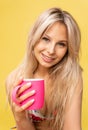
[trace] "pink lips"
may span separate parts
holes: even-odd
[[[53,61],[54,59],[54,58],[47,56],[43,54],[41,56],[44,61],[49,63]]]

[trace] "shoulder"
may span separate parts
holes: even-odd
[[[7,77],[5,81],[6,92],[8,96],[10,90],[14,87],[14,85],[20,77],[23,77],[23,69],[21,64],[20,66],[19,66],[11,72],[10,73]]]
[[[78,92],[82,92],[83,90],[83,78],[82,73],[83,71],[81,67],[80,68],[78,79],[78,82],[76,88],[77,93]]]
[[[7,77],[5,81],[5,86],[7,98],[10,104],[11,99],[10,101],[10,96],[13,86],[14,82],[13,84],[15,78],[14,78],[16,74],[16,71],[15,70],[11,72]]]
[[[69,103],[69,98],[66,105],[65,113],[65,117],[64,126],[63,130],[68,129],[68,130],[75,129],[81,129],[81,116],[82,104],[82,100],[83,88],[83,84],[82,71],[80,71],[79,76],[76,78],[78,78],[77,83],[75,87],[75,90],[72,95],[72,90],[70,94],[72,98],[71,99]]]
[[[73,79],[74,79],[71,85],[72,85],[71,89],[69,89],[69,95],[67,99],[67,103],[66,106],[69,106],[67,108],[71,106],[72,103],[73,105],[73,101],[75,105],[76,101],[80,101],[81,102],[82,101],[83,89],[83,81],[82,70],[80,66],[76,74]]]
[[[11,72],[10,72],[5,81],[6,92],[8,96],[9,92],[9,91],[13,85],[17,72],[16,68],[15,70],[14,70]]]

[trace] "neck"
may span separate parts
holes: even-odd
[[[49,76],[48,69],[47,69],[43,67],[39,66],[36,71],[34,75],[35,78],[41,78],[45,79]]]

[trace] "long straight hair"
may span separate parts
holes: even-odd
[[[69,98],[69,102],[70,102],[74,93],[81,74],[81,69],[79,65],[79,56],[80,42],[81,38],[80,31],[78,25],[72,15],[67,12],[62,10],[59,8],[50,8],[44,12],[39,16],[31,30],[28,38],[27,51],[23,62],[19,68],[18,67],[17,73],[18,71],[20,76],[21,75],[24,73],[25,77],[28,78],[32,78],[34,73],[36,70],[38,66],[38,63],[35,56],[33,51],[34,47],[38,42],[42,36],[45,31],[56,22],[60,22],[66,25],[68,36],[68,49],[66,54],[62,60],[57,64],[50,68],[50,81],[55,81],[53,82],[49,82],[50,86],[49,98],[49,102],[47,108],[48,114],[52,114],[55,110],[57,114],[55,116],[54,120],[53,124],[54,123],[53,127],[55,127],[55,130],[62,130],[63,125],[64,121],[64,114],[66,106],[66,104]],[[50,120],[50,125],[52,125],[51,121]],[[52,103],[52,108],[51,106]],[[53,104],[52,102],[53,100]]]

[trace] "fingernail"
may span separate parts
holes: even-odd
[[[36,100],[32,99],[31,102],[34,102]]]
[[[34,90],[30,91],[34,94],[36,91]]]
[[[31,82],[30,82],[26,84],[28,85],[27,86],[31,87],[29,86],[31,86]]]

